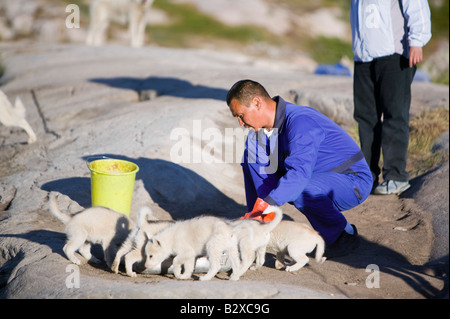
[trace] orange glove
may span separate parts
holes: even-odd
[[[266,208],[270,206],[270,204],[259,198],[257,198],[252,211],[247,213],[242,217],[239,219],[255,219],[264,222],[268,222],[272,221],[275,216],[275,213],[269,213],[265,215],[261,214],[265,211]]]

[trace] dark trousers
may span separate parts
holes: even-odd
[[[395,54],[390,56],[382,57],[366,63],[355,62],[354,77],[354,118],[358,123],[361,148],[372,172],[374,185],[378,185],[378,177],[381,171],[379,165],[381,150],[383,155],[383,164],[382,175],[384,180],[408,181],[409,176],[406,171],[407,153],[409,138],[409,115],[411,100],[411,84],[417,67],[409,68],[408,58]]]

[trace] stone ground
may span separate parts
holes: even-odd
[[[221,53],[204,50],[168,49],[149,46],[139,49],[111,45],[99,48],[68,44],[43,45],[21,42],[0,44],[5,73],[0,82],[1,88],[13,101],[19,95],[27,109],[27,119],[38,135],[38,142],[26,145],[27,136],[19,129],[0,126],[0,264],[0,298],[338,298],[448,298],[448,163],[412,180],[413,187],[401,196],[369,197],[362,205],[344,213],[350,222],[356,224],[363,240],[360,249],[350,256],[327,261],[320,266],[314,262],[293,274],[275,270],[273,255],[268,255],[265,266],[257,271],[249,271],[237,282],[228,281],[226,272],[209,282],[175,280],[171,275],[140,275],[136,278],[113,274],[104,266],[85,264],[80,266],[80,288],[67,288],[72,269],[62,250],[65,238],[63,225],[48,213],[48,192],[61,192],[60,209],[73,213],[90,205],[90,180],[86,160],[101,155],[134,161],[140,168],[135,185],[131,217],[135,218],[138,207],[150,205],[160,218],[183,219],[206,213],[235,218],[245,213],[244,187],[239,164],[243,141],[240,128],[236,130],[236,138],[225,138],[232,128],[238,128],[224,101],[228,89],[237,80],[251,78],[264,84],[271,94],[317,108],[346,128],[352,125],[352,78],[317,76],[304,73],[281,62],[276,63],[225,52]],[[412,115],[424,109],[448,105],[448,87],[427,83],[414,83]],[[180,145],[180,130],[188,135],[188,163],[175,163],[174,145]],[[305,221],[302,215],[287,205],[282,208],[289,219]],[[379,269],[379,288],[369,288],[377,282],[374,269]]]

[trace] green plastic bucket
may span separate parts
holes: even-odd
[[[92,206],[99,206],[106,207],[129,216],[130,212],[136,174],[139,170],[139,167],[135,164],[129,161],[106,158],[89,162],[88,166],[91,172],[91,192]]]

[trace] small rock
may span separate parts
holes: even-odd
[[[6,210],[10,203],[14,198],[16,193],[16,189],[14,186],[0,185],[0,211],[2,211]]]

